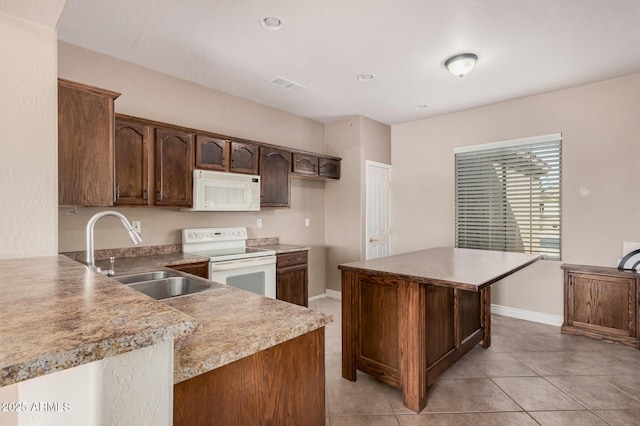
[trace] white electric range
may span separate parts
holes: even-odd
[[[275,299],[276,295],[276,251],[246,246],[247,232],[246,227],[222,227],[220,228],[191,228],[182,230],[182,249],[184,253],[192,253],[210,258],[209,269],[209,279],[216,282],[236,287]]]

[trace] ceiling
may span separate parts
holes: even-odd
[[[349,115],[362,115],[391,125],[609,78],[640,72],[640,1],[635,0],[326,0],[68,0],[58,24],[58,35],[61,40],[266,105],[323,122]],[[465,52],[476,53],[479,58],[475,69],[463,79],[452,75],[443,66],[449,56]],[[275,77],[283,77],[307,88],[296,94],[268,82]],[[265,30],[260,24],[262,18],[274,16],[285,24],[280,31]],[[357,79],[358,74],[373,74],[375,78],[365,83]]]

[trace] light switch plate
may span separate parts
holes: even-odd
[[[310,220],[309,218],[305,218],[305,227],[310,227]]]
[[[257,220],[257,228],[262,228],[263,224],[262,219],[260,218],[258,219]]]

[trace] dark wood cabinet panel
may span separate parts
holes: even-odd
[[[276,277],[276,299],[285,301],[302,306],[308,307],[308,252],[306,250],[294,252],[277,254]]]
[[[112,206],[114,202],[113,142],[114,138],[114,101],[120,94],[113,92],[65,80],[59,78],[58,89],[58,191],[59,205],[100,206]]]
[[[480,342],[488,346],[490,329],[486,327],[490,299],[489,286],[476,292],[402,279],[384,272],[353,270],[342,265],[342,377],[352,381],[356,380],[356,368],[388,384],[403,390],[405,406],[417,412],[421,411],[426,404],[427,387],[436,381],[441,374]]]
[[[318,176],[318,156],[316,155],[294,152],[292,160],[292,173],[305,176]]]
[[[173,265],[168,267],[175,270],[187,273],[203,278],[208,279],[209,273],[209,261],[202,261],[204,262],[193,263],[181,265]]]
[[[194,163],[193,156],[193,134],[169,128],[155,128],[155,179],[156,205],[171,206],[192,206],[193,167]]]
[[[258,174],[259,154],[258,145],[249,143],[235,141],[231,141],[231,159],[230,170],[231,172],[251,174],[255,175]]]
[[[319,176],[331,179],[340,179],[340,160],[332,158],[320,157],[318,162],[319,166],[319,170],[318,174]]]
[[[270,147],[260,146],[260,162],[261,192],[261,207],[290,207],[290,181],[291,159],[291,152]]]
[[[236,426],[299,425],[320,426],[325,425],[325,383],[324,328],[321,328],[183,382],[174,385],[174,426],[213,425]]]
[[[151,169],[149,165],[150,137],[151,127],[139,121],[116,116],[115,125],[114,156],[115,180],[115,205],[149,205],[149,173]]]
[[[195,142],[195,168],[200,169],[220,171],[228,171],[229,167],[229,157],[230,141],[202,134],[197,134]]]
[[[638,322],[638,291],[639,277],[637,273],[630,271],[621,271],[615,268],[597,267],[578,265],[563,265],[565,281],[565,302],[564,323],[562,327],[562,333],[584,335],[606,341],[615,342],[637,347],[639,341],[637,332]]]

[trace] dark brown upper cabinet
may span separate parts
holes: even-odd
[[[70,81],[58,79],[58,191],[59,205],[70,206],[112,206],[114,202],[114,163],[113,159],[114,129],[114,101],[120,94],[114,92]]]
[[[318,177],[318,155],[294,152],[293,154],[292,169],[292,173],[303,176],[309,176]]]
[[[203,134],[197,134],[195,142],[195,168],[199,169],[219,171],[228,171],[230,162],[230,141]]]
[[[291,152],[266,146],[260,146],[260,166],[261,188],[261,207],[290,207],[290,181],[291,159]]]
[[[151,128],[142,121],[116,116],[115,127],[114,157],[115,161],[115,205],[148,205],[150,197],[149,178],[149,170]]]
[[[319,171],[318,176],[331,179],[340,179],[340,160],[332,158],[324,157],[319,157]]]
[[[230,171],[232,172],[258,175],[259,154],[258,145],[256,144],[236,141],[231,141],[231,158]]]
[[[192,206],[192,192],[194,159],[193,150],[193,133],[167,128],[155,128],[155,204],[165,206]]]

